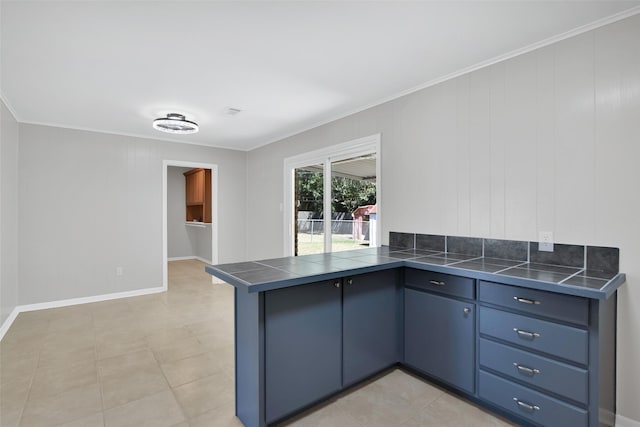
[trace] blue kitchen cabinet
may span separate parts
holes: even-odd
[[[267,423],[271,423],[294,413],[346,387],[366,378],[398,362],[401,318],[398,309],[401,294],[397,269],[336,279],[298,287],[287,288],[266,292],[264,297],[265,388],[265,413]]]
[[[281,421],[397,363],[458,392],[485,407],[524,425],[554,426],[559,425],[584,426],[615,425],[616,291],[626,277],[619,273],[593,291],[592,282],[598,280],[584,277],[585,285],[554,283],[467,269],[459,263],[451,267],[419,260],[389,261],[389,257],[380,257],[384,264],[361,267],[367,263],[345,260],[344,254],[321,258],[328,270],[303,277],[260,263],[241,263],[207,270],[235,285],[235,338],[236,414],[247,427],[265,427]],[[482,267],[476,260],[471,266]],[[238,275],[225,272],[233,269]]]
[[[398,306],[401,301],[401,290],[399,286],[398,269],[389,270],[347,277],[343,281],[343,386],[348,386],[368,377],[398,362],[400,358],[400,344],[402,317]]]
[[[342,335],[342,297],[341,282],[339,279],[266,292],[264,298],[265,388],[265,415],[267,423],[271,423],[320,400],[340,390],[342,386],[342,359],[341,355]]]
[[[564,295],[481,280],[478,285],[479,315],[479,372],[478,397],[528,422],[545,426],[561,425],[580,426],[615,425],[615,320],[616,296],[600,301],[581,297]]]
[[[404,345],[404,361],[407,365],[468,393],[474,393],[475,361],[475,304],[418,290],[405,288]]]

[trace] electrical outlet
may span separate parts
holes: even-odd
[[[123,276],[123,267],[119,266],[117,267],[116,268],[116,276]]]
[[[541,251],[554,252],[553,232],[549,231],[539,231],[539,246],[538,250]]]

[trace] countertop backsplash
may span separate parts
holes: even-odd
[[[587,270],[591,274],[607,276],[619,273],[619,248],[568,244],[554,244],[554,252],[538,251],[538,242],[481,238],[398,232],[389,232],[389,248],[408,250],[408,249],[436,251],[455,254],[520,261],[525,262],[570,267]]]

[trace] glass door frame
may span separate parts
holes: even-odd
[[[374,153],[376,157],[376,192],[377,216],[376,239],[377,245],[381,242],[382,219],[381,204],[381,134],[372,135],[299,155],[285,158],[284,163],[284,228],[285,232],[284,247],[284,256],[294,256],[294,221],[298,218],[294,218],[295,188],[295,170],[302,167],[323,164],[323,203],[324,219],[323,223],[324,231],[324,252],[328,253],[332,251],[331,209],[331,166],[333,162],[339,161]]]

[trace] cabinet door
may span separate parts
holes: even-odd
[[[185,175],[186,191],[186,201],[187,205],[198,204],[202,204],[204,201],[205,179],[205,173],[204,169],[200,169],[193,172],[191,172]]]
[[[475,369],[474,356],[474,304],[464,302],[410,289],[405,289],[405,360],[407,364],[463,390],[473,393],[474,389],[474,373]]]
[[[325,281],[316,283],[266,292],[264,300],[265,326],[265,399],[267,424],[275,421],[323,398],[341,389],[341,334],[342,330],[341,287],[335,287],[334,281]]]
[[[397,286],[397,270],[388,270],[349,277],[344,279],[343,302],[343,385],[347,386],[367,377],[399,361],[399,338],[400,334],[399,303],[399,296]]]

